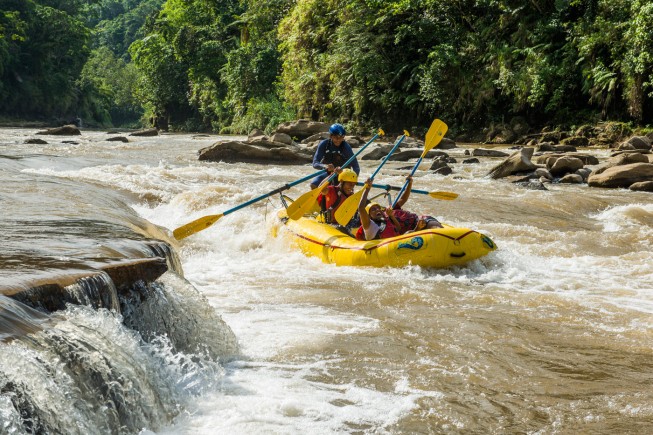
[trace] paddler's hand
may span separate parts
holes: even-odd
[[[332,172],[336,169],[334,165],[330,163],[326,166],[325,170],[326,168],[327,173],[334,173]]]
[[[364,188],[368,190],[372,187],[373,181],[375,179],[371,178],[369,178],[365,181]]]
[[[337,167],[334,169],[337,174],[340,174],[342,172],[342,168],[341,167]]]

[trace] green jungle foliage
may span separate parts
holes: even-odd
[[[638,0],[355,0],[0,0],[0,115],[28,117],[63,118],[78,115],[100,124],[128,124],[154,115],[166,119],[171,128],[244,133],[255,127],[271,130],[280,122],[299,117],[346,122],[361,129],[380,126],[393,131],[428,126],[435,115],[460,129],[478,129],[494,123],[524,118],[531,126],[576,124],[607,119],[645,125],[653,122],[653,2]]]

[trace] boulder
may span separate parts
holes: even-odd
[[[411,136],[406,136],[402,142],[401,146],[405,148],[423,148],[424,144],[424,142]],[[402,136],[398,136],[395,140],[394,143],[396,143],[398,139]]]
[[[63,136],[76,135],[81,135],[80,130],[74,125],[63,125],[65,126],[50,129],[35,133],[38,135],[59,135]]]
[[[151,129],[146,129],[137,131],[130,134],[129,136],[146,137],[154,136],[158,136],[158,130],[155,128],[149,128]]]
[[[528,180],[526,181],[520,181],[513,183],[518,186],[519,186],[528,190],[544,190],[544,191],[548,190],[542,181],[536,180]]]
[[[392,144],[378,144],[375,148],[361,157],[361,160],[381,160],[390,152],[394,145]]]
[[[598,158],[592,155],[581,154],[577,153],[569,154],[552,154],[544,153],[546,154],[539,155],[533,160],[537,164],[546,164],[549,159],[552,158],[556,159],[562,157],[572,157],[580,159],[584,165],[595,165],[599,164]],[[552,161],[551,165],[554,163]]]
[[[550,142],[554,144],[560,143],[561,139],[563,139],[563,136],[561,132],[557,131],[552,131],[554,132],[543,132],[543,133],[540,139],[540,142]]]
[[[582,169],[578,169],[575,173],[579,175],[583,178],[583,181],[587,181],[587,180],[592,172],[593,171],[589,168],[580,168]]]
[[[265,136],[265,132],[258,128],[254,128],[249,134],[248,136],[248,140],[249,140],[256,137]]]
[[[25,144],[48,144],[48,142],[42,139],[36,138],[31,138],[26,140],[25,139]]]
[[[452,149],[457,148],[456,142],[454,140],[447,138],[443,138],[439,144],[438,143],[437,148],[442,149]]]
[[[469,158],[471,159],[466,159],[462,161],[462,164],[476,164],[480,163],[479,159],[475,158]]]
[[[636,152],[629,153],[624,153],[613,156],[600,167],[595,169],[594,174],[600,174],[608,169],[613,167],[618,166],[626,165],[636,163],[650,163],[648,158],[646,155]]]
[[[651,150],[651,140],[646,136],[633,136],[626,141],[620,144],[617,148],[617,150],[647,150],[645,151]]]
[[[637,182],[632,184],[629,188],[634,191],[638,191],[653,192],[653,181],[644,181],[640,182]]]
[[[547,179],[548,180],[553,180],[553,176],[552,175],[547,169],[543,168],[537,168],[534,173],[535,175],[536,176],[541,179],[543,177]]]
[[[276,148],[291,147],[293,146],[285,143],[278,142],[271,140],[266,136],[259,136],[248,140],[245,144],[262,147],[269,148]]]
[[[318,142],[325,139],[328,139],[330,136],[328,131],[324,131],[326,132],[322,132],[315,134],[303,139],[300,143],[304,144],[308,144],[313,142],[318,141]]]
[[[275,133],[271,136],[270,140],[275,143],[280,143],[288,145],[293,145],[293,141],[291,137],[287,134],[283,133],[276,132],[278,133]]]
[[[574,173],[572,174],[568,174],[563,177],[559,180],[560,183],[573,184],[582,184],[584,181],[583,177],[578,174]]]
[[[474,149],[472,153],[472,155],[478,157],[482,156],[489,157],[506,157],[511,155],[502,151],[490,149]]]
[[[105,139],[108,141],[112,141],[110,142],[117,141],[127,143],[129,142],[128,138],[123,136],[114,136],[116,137],[112,137]]]
[[[301,149],[294,147],[264,147],[236,141],[222,141],[199,150],[199,160],[204,161],[221,161],[229,163],[241,162],[258,163],[272,162],[276,164],[302,164],[312,162],[312,155]]]
[[[345,141],[350,144],[351,148],[357,148],[361,146],[363,144],[367,142],[357,136],[345,136]]]
[[[537,167],[530,161],[534,151],[534,148],[524,148],[514,153],[503,162],[491,169],[488,175],[490,178],[495,179],[506,177],[506,176],[522,172],[534,171]]]
[[[279,125],[276,130],[277,133],[283,133],[288,134],[291,138],[304,139],[319,133],[329,132],[329,124],[322,122],[317,122],[304,119],[294,121],[286,122]]]
[[[542,152],[547,152],[545,151],[552,152],[562,153],[573,152],[577,152],[576,146],[568,145],[554,145],[548,142],[538,144],[537,152]]]
[[[432,164],[429,170],[433,171],[433,173],[441,175],[449,175],[453,173],[453,171],[451,167],[449,167],[445,161],[436,159]]]
[[[653,180],[653,164],[649,163],[634,163],[632,164],[622,165],[611,167],[598,174],[594,173],[588,178],[588,184],[592,187],[621,188],[626,188],[635,183]]]
[[[557,158],[549,169],[551,173],[554,177],[560,177],[566,174],[573,173],[584,166],[583,162],[579,159],[574,157],[568,157],[566,156],[564,157]],[[548,166],[549,161],[547,161],[547,168]]]
[[[457,162],[455,158],[451,157],[447,154],[443,152],[438,152],[441,153],[437,155],[433,158],[433,162],[443,162],[447,164],[453,163]]]
[[[568,146],[575,149],[571,152],[576,152],[575,147],[587,147],[589,144],[589,138],[582,136],[573,136],[563,139],[560,141],[563,146]]]

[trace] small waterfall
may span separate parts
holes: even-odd
[[[237,354],[238,347],[235,335],[222,319],[217,315],[206,299],[188,282],[174,273],[166,273],[156,282],[149,285],[142,285],[132,289],[121,298],[121,309],[125,325],[141,334],[147,342],[165,334],[175,349],[184,353],[201,354],[212,359],[227,360]]]
[[[0,433],[61,433],[72,434],[137,432],[144,428],[156,430],[166,424],[181,411],[187,398],[219,387],[223,372],[220,361],[228,360],[239,352],[236,339],[230,328],[217,316],[204,297],[186,281],[171,271],[150,284],[140,281],[118,292],[105,273],[64,288],[66,294],[86,303],[82,305],[72,304],[48,316],[7,298],[0,299],[5,310],[0,322],[11,323],[16,330],[10,342],[0,343]],[[112,287],[115,300],[98,308],[99,294],[106,294],[107,286]],[[48,320],[47,328],[39,330],[39,325]]]

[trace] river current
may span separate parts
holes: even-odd
[[[139,416],[135,424],[145,434],[521,433],[650,433],[653,429],[653,199],[650,193],[590,188],[585,185],[551,185],[543,192],[483,177],[501,159],[481,158],[480,165],[453,164],[454,175],[445,177],[418,170],[413,188],[458,192],[456,201],[443,201],[412,194],[409,208],[453,224],[480,230],[497,242],[498,250],[463,267],[442,270],[340,267],[328,265],[293,250],[284,237],[272,237],[280,202],[276,196],[221,218],[215,225],[178,243],[165,233],[204,215],[217,214],[316,171],[310,167],[199,162],[196,151],[225,137],[183,134],[131,139],[129,143],[107,142],[105,132],[83,131],[81,138],[43,136],[49,144],[25,145],[36,129],[4,128],[0,130],[0,200],[5,202],[31,185],[30,203],[20,208],[2,207],[0,223],[20,216],[21,222],[40,221],[40,226],[12,227],[11,249],[3,253],[0,286],[11,287],[39,272],[38,259],[21,273],[20,265],[30,261],[17,254],[36,244],[49,252],[61,251],[59,268],[78,270],[96,259],[76,258],[75,252],[86,252],[88,241],[80,234],[68,235],[61,247],[62,220],[43,220],[43,214],[64,206],[74,221],[75,210],[89,208],[87,197],[109,195],[105,206],[91,210],[131,228],[146,228],[149,222],[163,228],[148,230],[174,245],[189,286],[169,273],[162,278],[163,286],[210,308],[215,313],[193,317],[209,330],[220,317],[238,338],[239,355],[219,360],[172,352],[165,336],[145,342],[110,311],[72,306],[57,315],[53,333],[34,332],[0,346],[0,376],[48,380],[44,394],[63,431],[70,426],[81,432],[115,431],[111,421],[98,419],[102,404],[84,403],[70,379],[44,374],[37,364],[39,342],[80,333],[109,360],[125,361],[135,389],[146,392],[127,401]],[[410,163],[390,162],[376,178],[376,182],[401,185]],[[0,390],[0,432],[21,433],[6,396]],[[446,151],[460,162],[472,144]],[[105,238],[123,238],[118,226],[105,226]],[[361,161],[363,177],[375,170],[378,161]],[[51,321],[34,312],[32,332]],[[309,186],[297,186],[285,193],[297,198]],[[74,413],[61,404],[79,396]],[[589,150],[603,160],[609,155],[608,150]]]

